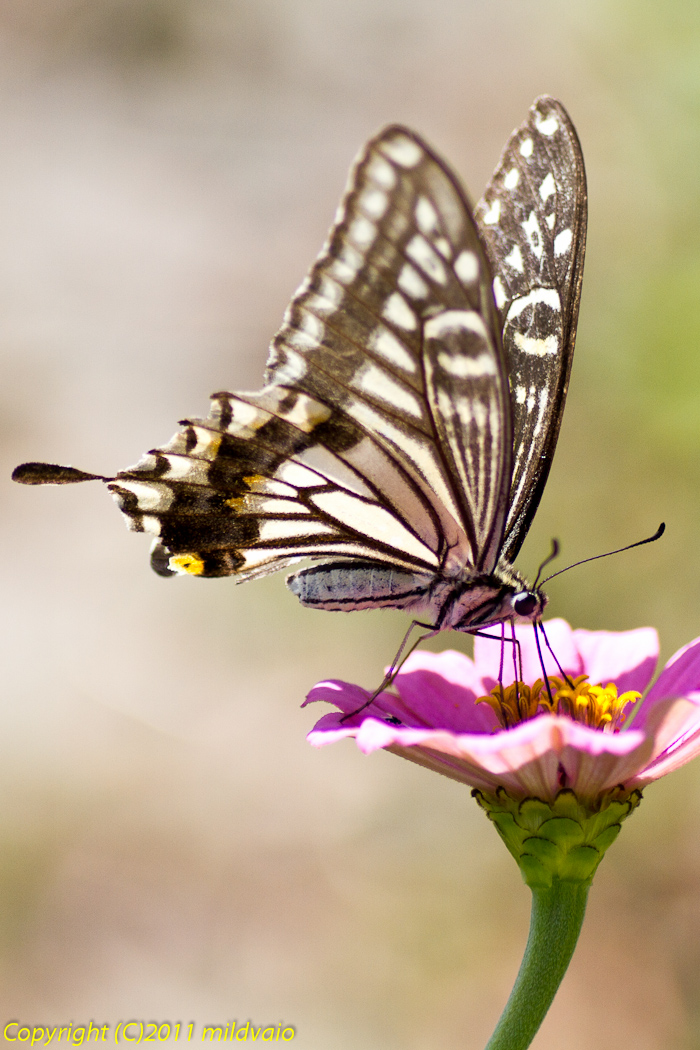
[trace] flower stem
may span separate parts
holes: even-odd
[[[589,885],[585,882],[564,881],[554,878],[550,887],[532,889],[533,898],[529,936],[523,960],[511,994],[486,1050],[524,1050],[529,1047],[551,1004],[571,960],[583,922]]]

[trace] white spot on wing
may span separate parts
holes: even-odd
[[[518,331],[514,331],[513,336],[514,341],[519,350],[526,354],[539,357],[552,356],[556,355],[558,350],[559,341],[556,335],[550,335],[544,338],[539,338],[527,336]]]
[[[270,413],[257,406],[240,399],[234,399],[229,402],[232,415],[228,428],[228,432],[243,436],[252,434],[271,419]],[[293,357],[298,356],[292,353]]]
[[[508,312],[507,319],[508,321],[512,320],[518,316],[526,309],[539,303],[542,303],[559,313],[561,309],[561,304],[559,294],[555,288],[536,288],[527,295],[514,300]]]
[[[474,311],[468,311],[450,310],[442,313],[428,320],[425,325],[425,339],[438,339],[449,331],[468,330],[480,336],[486,341],[488,340],[488,332],[480,315]]]
[[[470,284],[476,281],[479,276],[479,261],[474,251],[464,250],[460,254],[455,261],[454,266],[455,272],[460,280],[466,284]]]
[[[541,258],[543,250],[541,231],[539,225],[535,212],[533,210],[526,221],[521,224],[528,241],[530,247],[537,260]]]
[[[320,485],[320,479],[318,474],[294,462],[288,461],[282,464],[278,469],[275,476],[281,481],[296,488],[302,488]]]
[[[343,297],[343,293],[341,288],[338,283],[324,278],[318,291],[309,295],[305,302],[306,307],[318,313],[326,315],[337,311]]]
[[[325,333],[325,326],[322,320],[313,313],[307,310],[301,310],[298,315],[299,318],[295,327],[299,329],[312,340],[315,345],[321,342]]]
[[[429,292],[429,288],[417,272],[410,264],[405,263],[401,271],[397,282],[400,289],[410,297],[421,299],[427,297]]]
[[[347,235],[350,241],[358,248],[362,250],[366,250],[371,246],[377,234],[377,227],[368,219],[363,216],[358,216],[350,224]]]
[[[311,433],[316,426],[328,420],[332,414],[331,409],[306,395],[300,394],[297,398],[292,408],[278,413],[286,421],[307,433]]]
[[[515,399],[517,404],[524,404],[526,398],[527,392],[526,387],[522,385],[517,385],[515,392]]]
[[[261,519],[259,523],[259,539],[265,541],[283,539],[289,539],[295,537],[302,539],[306,536],[312,534],[332,534],[333,530],[321,522],[290,519]]]
[[[486,212],[484,212],[482,219],[483,223],[489,225],[495,224],[499,221],[501,204],[499,199],[494,199]]]
[[[399,327],[410,331],[415,329],[417,325],[417,320],[415,315],[401,294],[395,291],[387,301],[382,312],[383,316],[392,323]]]
[[[407,168],[412,168],[416,166],[423,156],[423,152],[416,142],[404,135],[397,135],[394,137],[386,140],[380,143],[380,148],[389,158],[402,167]]]
[[[242,497],[243,505],[243,512],[255,513],[307,515],[310,513],[307,507],[297,501],[264,497],[256,494],[247,494]]]
[[[556,215],[554,212],[547,216],[545,220],[549,230],[553,230],[555,223],[556,219]]]
[[[521,273],[524,272],[524,265],[521,251],[519,246],[516,244],[508,255],[505,257],[504,261],[514,270]]]
[[[549,402],[549,389],[545,386],[539,390],[538,405],[539,409],[537,422],[533,431],[533,437],[537,438],[542,431],[543,425]]]
[[[520,178],[520,174],[517,168],[514,167],[508,171],[504,178],[503,183],[504,187],[508,190],[514,189],[517,185]]]
[[[366,214],[373,219],[380,219],[385,213],[388,206],[388,196],[383,190],[376,188],[368,188],[361,193],[359,200],[360,206]]]
[[[364,262],[364,258],[362,254],[355,249],[352,245],[347,242],[343,244],[341,249],[337,256],[331,260],[328,266],[328,273],[342,284],[346,285],[352,282],[361,268]]]
[[[385,328],[378,328],[372,333],[369,343],[369,348],[379,354],[394,365],[412,373],[416,371],[416,361],[405,347],[392,332]]]
[[[157,517],[150,515],[143,515],[141,519],[141,524],[143,531],[151,534],[155,536],[160,536],[161,532],[161,522]]]
[[[508,297],[505,290],[501,277],[497,276],[493,282],[493,286],[494,298],[496,305],[499,310],[505,305]]]
[[[571,229],[565,229],[556,236],[554,240],[554,253],[556,257],[567,253],[572,243],[572,233]]]
[[[440,284],[445,284],[447,279],[446,272],[442,262],[424,237],[417,233],[407,245],[405,251],[407,256],[413,260],[426,274]]]
[[[476,377],[486,375],[497,375],[497,366],[491,354],[484,352],[473,358],[464,354],[457,356],[442,351],[437,357],[438,362],[449,374],[459,378]]]
[[[284,346],[285,361],[274,368],[275,381],[280,382],[294,383],[305,375],[307,368],[307,361],[301,354],[297,353],[288,346]],[[285,331],[285,341],[304,348],[308,347],[313,348],[318,347],[318,342],[310,338],[303,333],[296,330]]]
[[[544,202],[552,195],[556,193],[556,185],[552,173],[549,172],[539,187],[539,193],[542,200]]]
[[[368,176],[376,182],[381,187],[386,190],[392,190],[396,184],[397,178],[395,170],[391,164],[384,158],[376,154],[371,157],[366,169]]]
[[[415,210],[415,216],[419,227],[423,233],[430,234],[436,230],[438,218],[437,213],[432,203],[426,197],[420,196],[417,202]]]
[[[322,478],[365,497],[374,498],[371,492],[354,471],[334,454],[321,445],[313,445],[296,456],[301,461],[320,474]],[[320,483],[321,479],[317,477],[316,484]]]
[[[559,124],[556,116],[552,115],[546,117],[539,113],[536,114],[535,121],[535,126],[540,133],[548,137],[552,136],[559,129]]]
[[[167,476],[169,480],[178,480],[189,476],[193,481],[196,480],[194,467],[196,465],[186,456],[166,456],[169,466],[168,474]],[[200,468],[204,465],[199,464]],[[203,469],[208,470],[208,467]]]
[[[526,158],[532,157],[533,149],[533,142],[532,138],[528,137],[521,142],[519,151],[521,155]]]
[[[419,401],[412,393],[393,379],[382,369],[370,362],[355,376],[353,383],[369,394],[384,401],[388,404],[421,420],[423,414]]]
[[[448,260],[452,257],[452,248],[448,240],[443,237],[437,237],[434,242],[435,246],[443,257]]]
[[[218,435],[213,435],[211,431],[201,427],[193,426],[197,441],[196,446],[191,450],[190,455],[195,455],[207,459],[213,459],[218,448],[219,444]]]
[[[144,511],[158,511],[163,512],[168,509],[174,498],[174,492],[167,486],[153,483],[147,484],[123,480],[119,478],[117,482],[120,488],[125,489],[133,494],[136,498],[139,510]],[[119,493],[115,493],[115,498],[119,501]]]

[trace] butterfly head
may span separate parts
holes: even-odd
[[[512,619],[516,622],[535,622],[541,619],[543,612],[548,600],[547,596],[539,589],[534,590],[524,589],[512,594],[510,598],[510,604],[512,608]]]

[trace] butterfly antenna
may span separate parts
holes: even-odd
[[[572,564],[548,577],[541,582],[541,587],[557,576],[575,567],[603,558],[632,549],[639,546],[656,541],[662,536],[665,530],[665,523],[662,522],[654,534],[654,535],[621,548],[598,555],[587,558]]]
[[[532,589],[533,591],[537,591],[539,580],[544,568],[554,560],[558,555],[560,551],[559,541],[554,537],[552,540],[552,549],[549,555],[544,559],[539,568]]]

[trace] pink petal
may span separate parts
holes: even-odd
[[[562,667],[566,672],[574,676],[582,673],[582,664],[574,638],[574,632],[564,619],[554,619],[544,624],[548,640]],[[498,682],[501,653],[500,637],[493,640],[476,636],[474,643],[474,661],[481,676],[489,683],[489,689]],[[533,625],[516,626],[516,636],[520,645],[524,682],[532,684],[543,675]],[[515,678],[512,648],[506,640],[503,675],[504,682],[511,683]],[[560,675],[557,664],[541,638],[540,646],[547,675]]]
[[[573,631],[574,640],[582,661],[584,673],[588,674],[590,683],[595,685],[615,682],[619,692],[631,690],[643,692],[649,684],[657,662],[659,645],[657,632],[652,628],[642,628],[634,630],[621,632],[591,631],[580,629]]]
[[[544,715],[509,730],[489,735],[452,733],[446,730],[398,726],[372,718],[366,718],[359,728],[323,728],[320,721],[308,738],[317,746],[354,734],[358,747],[365,753],[384,748],[468,784],[488,790],[500,785],[519,794],[552,799],[564,782],[582,797],[592,798],[618,783],[626,781],[643,770],[651,755],[653,741],[640,732],[630,731],[624,734],[608,734],[582,726],[564,717]]]
[[[659,778],[683,765],[700,754],[700,694],[695,694],[689,697],[673,700],[657,700],[649,712],[645,733],[654,737],[654,751],[651,761],[635,780],[635,784],[643,785]]]
[[[700,691],[700,638],[697,638],[681,649],[672,657],[649,692],[647,700],[653,703],[660,699],[672,697],[676,698]]]
[[[426,652],[411,654],[394,683],[408,714],[414,716],[407,719],[409,723],[449,729],[458,732],[489,732],[499,728],[498,718],[487,703],[476,704],[476,699],[488,692],[471,659],[463,654],[453,651],[446,651],[438,654]]]

